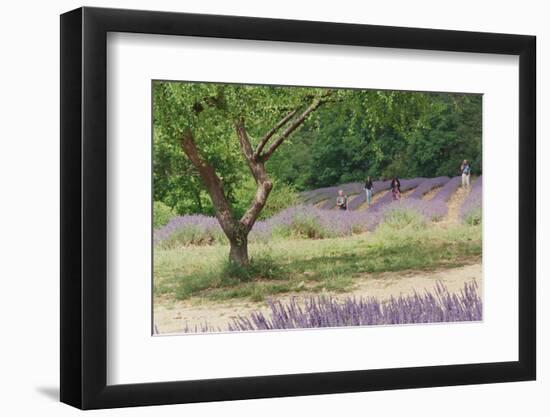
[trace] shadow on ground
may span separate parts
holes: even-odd
[[[59,387],[55,386],[48,386],[46,387],[36,387],[36,391],[46,397],[54,401],[59,401],[60,394]]]

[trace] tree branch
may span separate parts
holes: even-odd
[[[249,163],[255,160],[254,156],[254,152],[253,150],[246,131],[243,118],[239,118],[235,123],[235,127],[241,149],[244,155]]]
[[[241,117],[235,124],[237,134],[241,148],[251,172],[255,179],[257,187],[255,196],[250,206],[241,218],[240,222],[243,228],[248,232],[250,231],[262,209],[264,207],[273,185],[267,174],[265,167],[262,161],[258,161],[253,151],[249,140],[247,134],[243,119]]]
[[[216,216],[221,226],[228,238],[233,238],[237,232],[236,228],[237,222],[233,215],[230,205],[224,193],[223,186],[220,179],[211,165],[201,157],[197,148],[191,131],[187,130],[183,135],[180,142],[183,151],[198,171],[203,182],[212,200],[215,210]]]
[[[271,181],[268,178],[267,180],[259,183],[258,184],[255,196],[250,206],[241,218],[240,221],[241,225],[245,228],[247,232],[251,230],[258,216],[262,210],[266,203],[268,197],[272,189],[273,185]]]
[[[241,150],[245,157],[247,163],[253,176],[258,184],[266,180],[267,180],[267,174],[264,167],[263,163],[256,158],[249,140],[244,123],[244,119],[242,117],[236,121],[235,126]]]
[[[297,109],[292,110],[273,127],[260,141],[254,153],[254,159],[258,159],[263,149],[271,137],[282,127],[298,112],[298,107]]]
[[[305,111],[292,121],[292,122],[281,134],[270,146],[264,153],[260,155],[258,159],[263,162],[267,161],[270,157],[289,135],[305,122],[306,118],[322,104],[325,102],[321,99],[316,99]]]

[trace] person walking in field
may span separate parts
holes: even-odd
[[[467,160],[464,160],[461,165],[460,169],[462,177],[462,187],[467,189],[470,185],[470,178],[471,168]]]
[[[401,197],[400,182],[397,176],[393,176],[391,183],[391,188],[393,200],[400,200]]]
[[[368,176],[365,182],[365,186],[366,198],[367,204],[369,205],[371,204],[373,185],[373,183],[370,176]]]
[[[343,193],[343,190],[339,190],[338,195],[336,200],[336,204],[339,210],[347,210],[348,208],[348,200],[347,196]]]

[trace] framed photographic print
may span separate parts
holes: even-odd
[[[61,401],[85,409],[533,380],[536,374],[535,259],[536,238],[535,145],[535,37],[529,36],[241,17],[91,8],[81,8],[61,15]]]

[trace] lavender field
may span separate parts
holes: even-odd
[[[176,216],[154,232],[155,257],[154,268],[155,321],[163,332],[242,331],[358,325],[425,323],[447,321],[469,321],[481,319],[482,304],[478,286],[481,281],[481,211],[482,177],[475,178],[470,189],[463,189],[459,177],[408,178],[401,181],[402,199],[394,202],[387,181],[375,181],[372,205],[367,205],[362,183],[352,183],[308,191],[300,195],[300,204],[283,209],[271,217],[256,222],[250,234],[251,267],[244,271],[227,264],[227,241],[216,218],[202,215]],[[366,287],[357,294],[357,285],[381,281],[385,274],[392,274],[391,284],[379,284],[384,290],[376,296]],[[341,188],[351,198],[348,210],[335,209],[335,195]],[[173,319],[174,307],[163,309],[167,301],[181,308],[181,318]],[[435,285],[446,273],[453,278]],[[414,281],[410,271],[415,271],[422,280]],[[415,281],[419,290],[412,295],[409,288],[416,288]]]
[[[359,233],[372,232],[387,219],[400,216],[427,223],[436,223],[449,214],[449,201],[461,186],[460,177],[437,177],[429,178],[402,179],[401,191],[405,193],[401,200],[395,202],[389,190],[389,181],[375,181],[373,195],[379,197],[370,206],[366,205],[366,196],[362,183],[351,183],[304,192],[301,196],[302,204],[287,208],[265,220],[260,220],[255,223],[250,235],[251,242],[266,242],[279,238],[330,238],[350,236]],[[225,236],[216,218],[202,215],[186,215],[172,218],[166,225],[154,231],[154,244],[167,248],[189,245],[227,244]],[[473,182],[471,190],[464,201],[459,202],[460,218],[455,220],[463,222],[481,221],[481,193],[482,178],[478,177]],[[336,210],[336,197],[338,190],[342,190],[351,197],[347,211]],[[438,191],[429,201],[423,197],[434,190]]]

